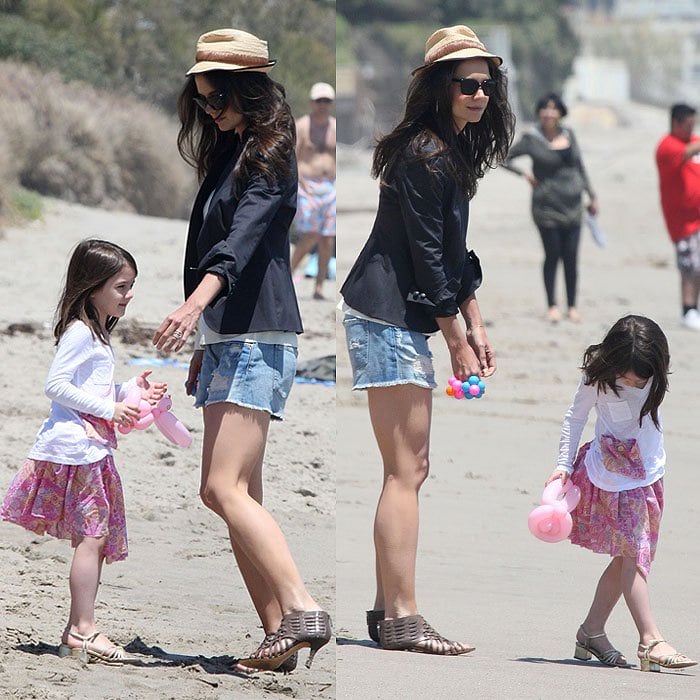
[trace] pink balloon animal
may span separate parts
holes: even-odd
[[[184,448],[189,447],[192,441],[192,436],[188,430],[175,416],[171,411],[172,403],[170,396],[166,395],[154,406],[142,399],[140,387],[135,386],[128,391],[125,400],[125,404],[139,407],[139,419],[132,425],[126,426],[118,425],[119,433],[127,434],[133,429],[144,430],[154,423],[163,435],[172,443]]]
[[[568,480],[563,487],[560,479],[556,479],[545,487],[541,500],[541,505],[532,510],[528,518],[528,525],[530,532],[538,538],[546,542],[558,542],[567,538],[571,531],[573,524],[570,513],[577,505],[581,496],[580,489]]]

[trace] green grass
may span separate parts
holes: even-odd
[[[22,188],[20,188],[11,195],[10,202],[11,209],[14,215],[25,221],[34,221],[39,220],[43,217],[44,205],[42,197],[38,193]]]
[[[355,65],[357,61],[352,47],[351,34],[351,29],[347,20],[337,12],[336,17],[336,64],[342,66]]]

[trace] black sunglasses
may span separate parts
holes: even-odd
[[[193,102],[205,112],[208,107],[217,112],[224,110],[228,104],[228,99],[224,92],[219,92],[206,96],[202,96],[200,95],[193,97]]]
[[[478,80],[471,78],[453,78],[451,82],[456,82],[460,83],[460,89],[462,94],[467,95],[474,95],[481,88],[485,96],[491,96],[495,94],[497,89],[497,80],[489,78],[479,82]]]

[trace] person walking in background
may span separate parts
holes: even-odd
[[[367,612],[368,635],[384,649],[453,655],[474,651],[474,645],[445,639],[418,613],[415,584],[420,489],[428,474],[433,390],[436,386],[428,336],[440,330],[447,346],[454,375],[465,380],[471,375],[490,376],[496,371],[495,354],[485,330],[475,292],[483,278],[478,258],[466,249],[469,203],[486,168],[503,160],[511,143],[514,120],[507,100],[505,75],[501,70],[502,59],[487,50],[470,27],[456,26],[438,30],[427,39],[424,65],[416,69],[408,89],[403,120],[375,147],[372,172],[380,181],[379,206],[373,229],[342,287],[345,333],[353,374],[353,390],[367,389],[370,418],[383,463],[383,481],[374,523],[376,594],[373,608]]]
[[[298,205],[295,223],[299,239],[294,250],[291,263],[293,273],[306,255],[317,247],[317,271],[313,299],[324,299],[322,288],[328,273],[329,262],[334,254],[336,226],[336,119],[330,114],[335,98],[335,92],[332,86],[322,81],[313,85],[310,91],[310,113],[301,117],[296,121],[297,141],[296,150],[299,174]]]
[[[589,200],[587,208],[591,216],[598,213],[597,199],[591,186],[573,130],[561,123],[568,111],[558,94],[550,93],[541,98],[536,105],[538,125],[523,135],[511,148],[504,166],[511,171],[525,178],[532,187],[531,211],[544,247],[543,277],[548,307],[546,318],[554,324],[561,319],[561,313],[557,305],[555,285],[559,260],[563,265],[568,309],[566,317],[575,322],[581,321],[576,307],[578,274],[578,255],[582,210],[582,193],[586,192]],[[530,156],[533,165],[531,174],[513,165],[513,160],[524,155]]]
[[[202,34],[197,43],[195,66],[191,68],[177,103],[181,126],[177,142],[182,157],[196,169],[202,183],[193,206],[186,246],[184,276],[185,303],[166,317],[154,335],[153,343],[163,351],[181,350],[190,335],[195,334],[196,345],[185,388],[203,410],[204,429],[200,494],[204,504],[224,520],[241,574],[264,628],[265,637],[251,657],[239,661],[238,670],[293,670],[298,649],[310,647],[307,667],[331,635],[330,618],[306,590],[279,525],[262,505],[263,491],[262,470],[270,420],[281,419],[294,378],[297,354],[297,335],[302,327],[291,274],[289,230],[295,211],[297,184],[293,120],[282,86],[266,75],[276,61],[269,60],[267,42],[238,29],[220,29]]]
[[[51,401],[50,415],[43,424],[24,464],[12,481],[0,509],[0,518],[17,524],[33,532],[71,540],[74,551],[69,577],[71,603],[69,617],[58,651],[60,657],[76,656],[86,663],[90,661],[118,664],[139,661],[95,628],[95,604],[103,564],[126,559],[128,552],[127,535],[122,484],[111,453],[116,444],[115,425],[132,425],[139,416],[138,407],[124,404],[129,388],[140,386],[143,399],[155,404],[166,392],[166,384],[149,384],[147,371],[126,383],[115,386],[113,379],[115,361],[109,335],[132,299],[137,267],[132,254],[112,243],[96,239],[81,241],[72,253],[56,314],[54,332],[57,348],[45,385],[45,393]]]
[[[700,330],[700,314],[697,309],[700,290],[700,138],[693,134],[696,122],[696,110],[685,104],[674,104],[671,109],[671,131],[658,144],[656,154],[662,210],[669,235],[676,249],[676,258],[681,280],[682,325],[693,330]]]
[[[573,524],[570,541],[595,552],[611,555],[612,559],[600,578],[589,612],[576,633],[575,658],[589,660],[593,654],[606,666],[628,666],[626,658],[606,638],[605,625],[619,598],[623,595],[639,633],[638,655],[642,671],[658,671],[660,667],[675,669],[693,666],[696,662],[677,652],[662,636],[652,614],[647,581],[657,544],[664,503],[663,479],[666,464],[660,406],[668,389],[669,351],[666,336],[655,322],[642,316],[630,315],[618,320],[610,329],[601,343],[589,346],[583,355],[582,377],[572,403],[565,416],[561,433],[557,466],[546,482],[571,480],[581,491],[580,502],[571,513]],[[596,417],[594,439],[577,449],[590,412],[595,407]]]

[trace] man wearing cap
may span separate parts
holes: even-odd
[[[696,121],[696,110],[687,104],[674,104],[671,109],[671,131],[659,143],[656,154],[662,208],[668,232],[676,248],[677,264],[681,278],[682,313],[681,325],[694,330],[700,330],[700,314],[697,307],[700,294],[700,138],[693,134]]]
[[[318,246],[318,267],[313,299],[323,299],[322,287],[328,271],[328,265],[334,251],[336,230],[336,190],[335,186],[336,170],[336,119],[330,114],[335,98],[334,88],[329,83],[319,82],[313,85],[310,91],[310,113],[301,117],[296,121],[297,139],[296,150],[299,180],[296,226],[299,237],[291,262],[293,272],[302,260],[314,247]]]

